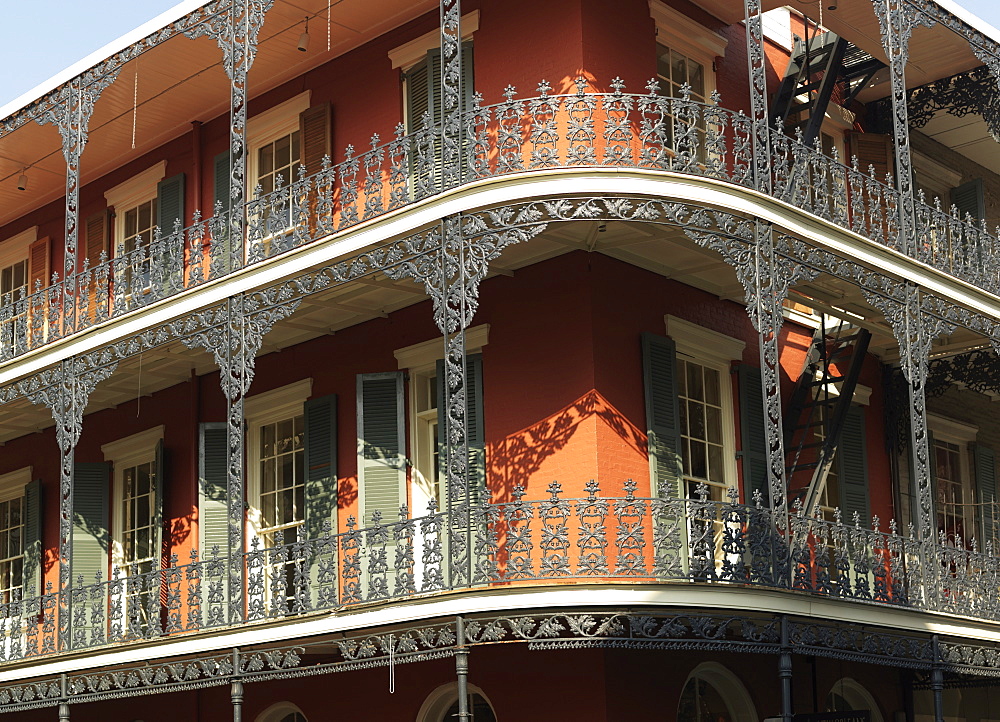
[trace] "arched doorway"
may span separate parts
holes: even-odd
[[[756,722],[758,719],[754,705],[745,687],[739,679],[724,666],[716,662],[706,662],[697,666],[690,674],[683,688],[678,702],[676,718],[678,722]]]
[[[450,683],[439,687],[429,694],[417,715],[417,722],[453,722],[457,720],[458,708],[458,695],[456,683]],[[497,722],[497,718],[489,700],[479,687],[469,684],[471,722]]]
[[[844,677],[833,684],[826,700],[826,708],[828,712],[837,712],[861,710],[869,710],[871,717],[871,722],[883,722],[883,717],[874,698],[865,687],[852,678]]]

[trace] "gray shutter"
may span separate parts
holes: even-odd
[[[213,217],[217,205],[222,204],[220,213],[222,221],[218,228],[219,238],[212,237],[210,272],[214,272],[217,262],[221,262],[221,267],[224,271],[229,269],[231,257],[234,251],[231,247],[230,240],[230,225],[228,213],[232,208],[230,168],[231,158],[231,151],[227,150],[214,157],[213,196]]]
[[[928,457],[928,471],[931,490],[930,498],[931,504],[930,516],[932,528],[928,532],[929,536],[936,539],[938,531],[937,527],[936,504],[937,493],[936,454],[933,432],[928,431],[927,435]],[[919,504],[920,495],[916,485],[916,475],[911,471],[911,482],[913,498]],[[919,525],[919,510],[914,510],[914,523]],[[911,470],[917,467],[913,460],[914,451],[911,447]]]
[[[753,505],[755,491],[760,493],[762,505],[770,506],[768,482],[768,449],[764,418],[765,412],[760,369],[741,363],[738,368],[742,459],[742,474],[745,503]]]
[[[414,133],[422,127],[422,115],[430,109],[430,81],[428,64],[426,60],[419,63],[405,73],[404,77],[406,86],[406,128],[408,133]]]
[[[362,527],[371,525],[373,513],[377,510],[381,512],[383,523],[392,523],[398,520],[400,506],[406,501],[405,425],[403,391],[403,374],[398,372],[363,374],[357,376],[357,398],[359,523]]]
[[[166,486],[165,473],[165,454],[163,440],[159,439],[157,443],[154,456],[154,477],[152,486],[153,494],[153,503],[152,514],[154,523],[153,528],[152,549],[159,555],[160,563],[155,568],[162,566],[165,550],[163,546],[163,529],[164,525],[163,508],[163,497]]]
[[[853,524],[855,511],[860,518],[862,528],[868,528],[871,523],[871,512],[869,502],[867,451],[864,409],[857,405],[851,405],[844,419],[837,454],[839,458],[840,486],[840,506],[844,523]]]
[[[227,424],[222,422],[199,423],[199,476],[198,491],[199,499],[200,559],[208,559],[212,554],[217,545],[219,556],[228,555],[227,465]]]
[[[671,339],[647,333],[642,335],[642,355],[644,382],[648,447],[651,477],[651,494],[656,496],[680,498],[684,497],[680,442],[679,413],[677,397],[677,379],[675,343]]]
[[[226,150],[216,156],[214,160],[214,176],[213,209],[215,204],[221,202],[223,212],[227,212],[231,206],[230,181],[230,162],[231,152]]]
[[[106,580],[109,560],[110,538],[108,526],[109,501],[110,463],[75,463],[73,471],[73,522],[72,535],[71,584],[75,585],[81,575],[85,586],[94,584],[99,573],[101,580]]]
[[[36,597],[43,592],[42,581],[42,485],[40,480],[33,480],[24,486],[24,501],[23,516],[24,522],[23,537],[23,576],[22,599],[30,599]]]
[[[974,448],[976,484],[978,492],[978,499],[982,513],[981,518],[981,524],[982,528],[979,546],[980,550],[985,550],[987,543],[992,542],[992,550],[994,554],[999,552],[996,535],[997,529],[997,522],[1000,517],[1000,512],[997,507],[997,493],[996,460],[995,452],[990,448],[977,443]]]
[[[336,530],[337,485],[337,398],[335,394],[306,401],[304,408],[305,466],[305,509],[304,524],[306,539],[317,539],[324,535],[324,522],[329,521],[332,532]]]
[[[982,179],[976,178],[951,190],[951,203],[956,206],[962,219],[968,214],[977,221],[985,219],[985,206],[984,187]]]
[[[157,186],[157,215],[156,222],[165,244],[154,261],[162,266],[158,272],[154,270],[153,275],[154,280],[162,274],[163,287],[160,292],[163,297],[183,290],[184,256],[183,230],[180,238],[167,238],[173,233],[175,221],[180,221],[182,229],[185,223],[184,201],[185,195],[185,177],[182,173],[160,181]]]
[[[468,441],[468,466],[469,488],[472,492],[471,503],[476,506],[483,499],[486,485],[484,416],[483,409],[482,354],[474,354],[466,356],[466,424],[469,436]],[[444,361],[439,359],[436,366],[437,388],[436,404],[438,419],[438,442],[440,451],[439,458],[441,465],[446,463],[445,452],[447,448],[447,442],[445,438],[446,420],[446,408],[444,395],[445,383]],[[435,471],[441,479],[445,479],[446,469],[442,468]]]

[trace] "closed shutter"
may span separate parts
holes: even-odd
[[[380,511],[383,523],[392,523],[398,520],[400,506],[406,501],[405,435],[403,388],[403,374],[396,372],[358,375],[357,383],[359,510],[361,526],[371,526],[374,512]]]
[[[163,510],[164,492],[167,487],[165,476],[165,454],[163,440],[159,439],[156,446],[153,467],[154,475],[152,487],[153,493],[153,507],[152,511],[153,527],[152,548],[159,557],[160,564],[156,564],[154,568],[161,567],[165,551],[163,544],[163,529],[164,523]]]
[[[997,506],[997,481],[995,452],[988,447],[977,443],[974,449],[976,483],[978,491],[978,499],[982,513],[981,518],[982,531],[979,546],[980,550],[985,550],[987,543],[991,543],[993,554],[1000,553],[997,537],[998,523],[1000,519],[1000,510]]]
[[[467,466],[468,478],[468,487],[471,492],[471,503],[473,507],[481,502],[485,495],[486,483],[485,456],[485,439],[483,405],[482,354],[474,354],[466,356],[466,416],[468,456]],[[444,395],[446,385],[443,359],[437,361],[437,395],[436,404],[438,420],[437,426],[440,464],[447,464],[445,453],[447,449],[446,428],[446,402]],[[435,470],[441,480],[446,478],[446,468]],[[447,508],[463,502],[459,500],[448,500]]]
[[[850,524],[854,524],[854,516],[856,512],[864,529],[872,522],[869,501],[869,492],[864,410],[861,406],[852,405],[844,418],[837,454],[839,462],[840,499],[839,501],[844,522]]]
[[[108,526],[110,463],[75,463],[73,473],[73,522],[72,535],[71,584],[76,585],[81,577],[85,586],[94,584],[99,574],[101,580],[107,580],[108,556],[110,541]]]
[[[105,209],[88,217],[85,223],[85,257],[91,269],[101,264],[102,253],[105,261],[110,257],[108,245],[109,229],[109,212]]]
[[[324,524],[329,521],[330,531],[336,530],[337,486],[337,399],[335,394],[309,400],[304,404],[305,468],[305,511],[304,522],[306,538],[312,540],[325,535]]]
[[[768,448],[765,427],[765,412],[760,369],[741,363],[738,368],[740,407],[742,462],[742,475],[745,503],[754,504],[755,494],[759,492],[762,505],[770,506],[768,482]]]
[[[936,508],[937,486],[937,472],[936,451],[933,432],[928,431],[927,436],[928,460],[928,472],[931,490],[930,499],[931,505],[930,516],[932,529],[927,530],[927,538],[936,538],[938,533],[937,524]],[[914,473],[911,482],[914,497],[919,505],[920,494],[917,488],[916,476]],[[915,469],[916,465],[912,462],[914,451],[911,444],[911,469]],[[919,524],[919,510],[915,510],[915,521]]]
[[[967,214],[977,222],[983,220],[986,216],[985,207],[984,185],[982,179],[976,178],[951,190],[951,203],[957,208],[960,218],[964,220]]]
[[[212,239],[212,246],[206,255],[210,255],[207,277],[215,277],[220,271],[224,272],[229,270],[232,251],[230,240],[230,224],[228,214],[232,207],[230,168],[231,160],[231,152],[227,150],[215,156],[213,164],[214,169],[213,184],[213,216],[218,208],[222,220],[221,225],[216,226],[220,237]]]
[[[677,395],[676,347],[673,340],[648,333],[642,335],[642,356],[644,380],[648,448],[651,478],[651,494],[662,497],[684,498],[680,442],[679,413]]]
[[[34,480],[24,486],[24,512],[23,581],[22,599],[30,599],[39,596],[42,592],[42,487],[40,480]]]
[[[307,174],[312,174],[321,170],[323,158],[331,156],[331,139],[332,109],[329,101],[309,108],[301,113],[299,117],[299,124],[301,144],[301,162],[306,168]]]
[[[231,152],[227,150],[214,157],[213,196],[213,209],[216,205],[221,203],[223,214],[231,208],[230,179]]]
[[[228,555],[227,462],[227,424],[220,422],[199,423],[199,482],[198,486],[199,504],[200,559],[208,559],[216,552],[221,556]]]
[[[33,293],[39,287],[43,288],[47,286],[51,271],[50,266],[50,240],[47,236],[34,242],[29,247],[29,293]]]
[[[179,238],[168,238],[174,231],[176,221],[183,228],[185,221],[184,201],[185,191],[185,175],[181,173],[160,181],[157,186],[157,224],[165,243],[159,258],[153,260],[160,264],[160,270],[154,270],[154,278],[161,278],[164,286],[160,291],[161,296],[166,296],[183,290],[184,254],[184,239],[182,230]]]
[[[848,132],[847,137],[850,144],[850,151],[853,156],[857,157],[860,169],[867,175],[870,167],[874,168],[875,176],[877,180],[884,183],[888,173],[894,172],[894,154],[891,136],[880,134],[856,132]]]

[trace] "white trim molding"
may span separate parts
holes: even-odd
[[[29,246],[38,239],[38,225],[29,228],[1,242],[0,243],[0,268],[4,268],[27,258]]]
[[[422,367],[434,364],[437,360],[444,357],[444,346],[441,338],[437,338],[395,350],[394,355],[397,360],[398,369],[410,369]],[[474,353],[479,351],[488,344],[489,324],[482,324],[470,328],[465,332],[466,338],[466,349],[468,353]]]
[[[709,67],[716,57],[724,57],[728,44],[727,39],[665,4],[662,0],[649,0],[649,10],[656,26],[657,40],[696,59],[707,59]]]
[[[0,501],[2,501],[22,495],[24,486],[32,481],[32,477],[33,467],[29,465],[7,473],[0,475]]]
[[[312,393],[313,377],[308,377],[300,380],[266,392],[247,397],[244,403],[244,415],[247,420],[260,423],[260,419],[264,417],[283,417],[294,411],[301,413],[302,406]]]
[[[151,456],[157,442],[163,439],[165,425],[160,425],[118,440],[102,445],[101,449],[105,460],[119,465],[134,457],[143,456],[141,457]]]
[[[979,428],[977,425],[970,424],[928,412],[927,417],[928,428],[941,440],[955,442],[961,444],[975,443]]]
[[[166,176],[166,160],[163,160],[103,193],[108,206],[114,208],[118,211],[125,211],[141,203],[156,197],[157,191],[157,184]]]
[[[692,357],[727,365],[734,360],[741,360],[746,345],[745,342],[671,315],[664,316],[667,336],[674,340],[677,352]]]
[[[440,47],[440,30],[434,30],[404,44],[391,49],[387,54],[392,68],[406,70],[422,60],[428,51]],[[479,19],[480,13],[478,9],[466,14],[461,17],[462,40],[469,40],[479,28]]]
[[[249,118],[246,125],[246,135],[248,146],[252,149],[265,143],[273,141],[298,129],[299,114],[310,107],[311,97],[311,90],[306,90],[291,98]]]

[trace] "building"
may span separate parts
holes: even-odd
[[[1000,395],[1000,150],[1000,34],[947,0],[849,0],[797,3],[722,0],[510,1],[189,0],[0,111],[0,712],[24,720],[447,720],[989,720],[1000,707],[1000,593],[996,461],[1000,434],[993,403]]]

